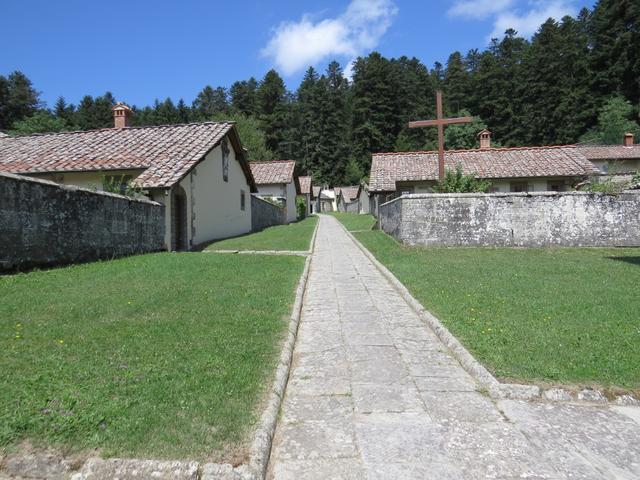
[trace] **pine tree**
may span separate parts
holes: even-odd
[[[208,120],[218,113],[222,112],[226,113],[229,109],[228,96],[225,88],[221,87],[214,89],[207,84],[197,96],[192,105],[193,112],[200,121],[204,121]]]
[[[464,108],[468,108],[467,103],[470,92],[470,79],[461,55],[459,52],[455,52],[448,58],[447,66],[444,74],[443,85],[445,104],[445,110],[455,114]]]
[[[602,144],[621,144],[624,134],[631,133],[637,136],[640,134],[640,127],[637,122],[633,119],[634,111],[630,102],[626,100],[621,96],[617,95],[609,98],[600,110],[598,116],[598,125],[582,136],[581,141],[586,142]]]
[[[15,71],[6,77],[0,77],[0,129],[7,129],[11,127],[13,123],[24,119],[32,115],[42,106],[40,101],[39,94],[33,87],[32,83],[21,71]]]
[[[257,114],[257,93],[258,83],[254,77],[252,77],[248,80],[244,81],[238,81],[232,84],[230,89],[231,107],[237,112],[239,112],[245,115],[253,115]]]
[[[287,118],[291,117],[292,112],[287,104],[286,93],[284,82],[277,72],[273,69],[268,72],[260,83],[256,93],[258,112],[258,117],[265,135],[265,139],[266,147],[278,155],[283,152],[280,147],[280,143],[284,140],[287,127]]]
[[[60,119],[69,127],[74,127],[74,120],[75,108],[73,104],[67,104],[66,100],[61,95],[56,101],[54,108],[53,113],[56,118]]]
[[[603,98],[609,95],[617,93],[622,94],[636,106],[640,100],[640,3],[636,0],[599,0],[594,8],[590,24],[590,41],[593,78],[591,89],[597,95]]]

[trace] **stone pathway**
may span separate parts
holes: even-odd
[[[290,378],[272,450],[268,479],[466,479],[487,478],[510,479],[640,479],[640,407],[605,407],[506,400],[496,402],[477,390],[477,385],[374,266],[368,260],[332,217],[321,216]]]

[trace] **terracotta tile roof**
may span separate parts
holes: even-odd
[[[312,178],[309,176],[300,176],[299,179],[300,186],[300,190],[302,194],[310,194],[311,192]]]
[[[588,175],[597,175],[601,173],[576,146],[553,146],[551,147],[530,147],[452,150],[445,152],[445,168],[453,170],[460,163],[464,174],[475,174],[480,178],[494,179],[501,178],[562,177],[572,177]],[[370,192],[396,191],[396,181],[436,181],[438,176],[437,151],[427,152],[373,153],[370,177]]]
[[[631,146],[617,145],[586,145],[578,147],[583,154],[590,160],[608,160],[631,159],[640,159],[640,144],[635,144]]]
[[[170,187],[181,180],[198,162],[228,134],[234,146],[250,186],[255,190],[255,186],[233,123],[229,122],[206,122],[190,124],[143,127],[112,128],[88,131],[30,135],[6,138],[0,143],[0,171],[23,173],[86,171],[104,171],[124,169],[145,169],[136,179],[136,183],[144,188],[163,188]]]
[[[289,183],[293,181],[295,166],[295,161],[291,160],[278,160],[274,161],[270,161],[250,162],[251,170],[257,185],[266,184],[274,184]]]
[[[358,195],[359,190],[359,186],[354,186],[338,187],[339,191],[340,191],[347,202],[350,202],[356,199]]]

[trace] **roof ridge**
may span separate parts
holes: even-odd
[[[254,164],[261,163],[287,163],[291,162],[295,163],[297,161],[293,160],[259,160],[255,161],[251,161],[250,163]]]
[[[97,129],[85,130],[75,130],[55,132],[47,132],[27,134],[26,135],[8,136],[8,138],[24,138],[31,137],[54,136],[62,135],[85,134],[99,132],[114,131],[112,132],[146,129],[155,129],[192,126],[226,124],[235,125],[236,121],[223,121],[190,122],[187,123],[154,125],[134,126],[130,126],[122,128],[106,127]]]
[[[534,146],[502,147],[483,148],[463,149],[457,149],[445,150],[444,153],[486,152],[504,151],[525,150],[561,149],[562,148],[577,148],[577,145],[573,144],[568,144],[564,145]],[[438,150],[418,150],[414,151],[394,152],[378,152],[372,153],[372,156],[384,156],[403,155],[422,154],[420,155],[429,154],[437,154]]]

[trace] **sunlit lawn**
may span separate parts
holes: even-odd
[[[375,222],[375,218],[371,215],[367,214],[362,214],[342,212],[331,212],[330,214],[336,218],[350,231],[354,231],[371,230]]]
[[[300,221],[291,223],[287,225],[280,225],[268,228],[258,232],[220,241],[215,242],[206,247],[205,250],[280,250],[303,251],[309,250],[311,240],[318,218],[317,216],[311,216]]]
[[[64,450],[100,449],[107,456],[210,459],[219,460],[241,455],[257,417],[265,388],[271,382],[293,299],[295,286],[302,271],[304,259],[298,257],[248,256],[161,253],[37,272],[0,277],[0,446],[9,449],[26,439],[37,446],[49,445]]]

